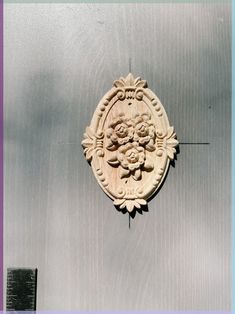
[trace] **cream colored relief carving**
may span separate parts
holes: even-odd
[[[139,77],[135,79],[131,73],[125,78],[121,78],[115,81],[112,88],[102,99],[98,105],[91,122],[90,127],[87,127],[82,144],[86,158],[91,164],[95,176],[98,182],[106,194],[114,201],[114,205],[131,212],[135,209],[139,209],[142,205],[146,205],[148,198],[158,190],[167,172],[170,160],[174,159],[178,142],[173,127],[169,125],[168,119],[165,111],[160,101],[157,97],[147,86],[146,81],[140,79]]]

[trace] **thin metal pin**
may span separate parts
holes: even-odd
[[[129,73],[131,73],[131,58],[129,58]]]
[[[184,145],[210,145],[210,143],[208,142],[182,142],[179,144]]]

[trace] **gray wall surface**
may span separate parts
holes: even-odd
[[[230,310],[230,253],[231,212],[230,208],[231,54],[231,7],[229,3],[199,4],[5,4],[4,19],[4,69],[5,187],[4,201],[5,205],[5,274],[7,267],[38,267],[38,310]],[[149,203],[149,211],[135,217],[128,229],[128,217],[115,209],[111,201],[99,187],[85,158],[80,144],[85,130],[101,97],[111,88],[113,81],[129,73],[129,59],[133,74],[147,80],[150,87],[161,100],[167,112],[170,122],[174,126],[180,142],[185,143],[209,142],[209,145],[181,145],[175,166],[171,168],[163,188]]]

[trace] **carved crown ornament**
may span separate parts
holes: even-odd
[[[131,213],[142,206],[147,204],[147,200],[159,189],[166,175],[171,160],[175,159],[176,147],[179,143],[176,138],[173,126],[170,126],[165,110],[159,99],[147,86],[147,82],[139,78],[134,78],[131,73],[125,78],[122,77],[118,80],[114,81],[113,86],[104,96],[99,103],[95,111],[89,127],[87,127],[82,144],[87,161],[90,162],[93,172],[99,184],[103,190],[113,201],[114,205],[125,212]]]

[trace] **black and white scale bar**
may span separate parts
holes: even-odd
[[[7,268],[7,280],[6,303],[6,311],[36,311],[36,301],[37,279],[37,269],[27,268]]]

